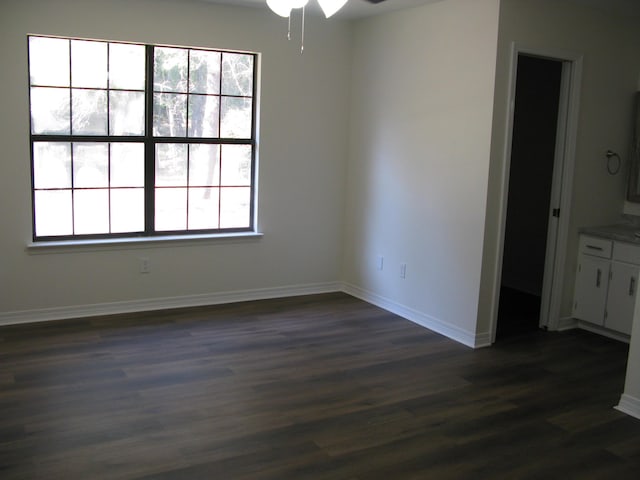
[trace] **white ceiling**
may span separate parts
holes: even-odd
[[[386,13],[392,11],[427,4],[445,0],[387,0],[377,4],[372,4],[364,0],[348,0],[347,4],[334,17],[345,20],[359,18]],[[640,0],[566,0],[571,2],[580,4],[599,9],[605,12],[635,17],[640,19]],[[251,7],[267,9],[266,0],[200,0],[206,2],[231,5]],[[321,12],[316,0],[310,0],[308,7],[308,11],[320,14]]]

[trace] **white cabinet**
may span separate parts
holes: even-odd
[[[592,323],[603,326],[606,309],[607,291],[607,280],[609,275],[610,261],[586,255],[580,255],[576,277],[576,281],[574,298],[573,317]]]
[[[578,264],[574,296],[573,317],[618,332],[630,335],[633,318],[638,277],[640,272],[640,246],[612,240],[582,235],[580,238]]]
[[[635,297],[638,274],[640,270],[640,266],[613,261],[611,267],[605,323],[606,328],[630,335],[635,304]]]

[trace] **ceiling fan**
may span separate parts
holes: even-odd
[[[302,11],[301,33],[301,54],[304,50],[305,8],[310,0],[266,0],[266,4],[273,12],[282,17],[288,18],[289,22],[287,37],[291,40],[291,16],[293,11],[298,9]],[[317,0],[317,1],[327,19],[340,10],[346,4],[348,0]],[[374,5],[387,0],[363,0]]]
[[[304,8],[307,4],[309,0],[266,0],[266,3],[273,12],[285,18],[290,16],[292,10],[297,9]],[[348,0],[318,0],[318,2],[327,19],[341,9],[346,4]],[[382,3],[387,0],[363,0],[369,3],[374,4]]]

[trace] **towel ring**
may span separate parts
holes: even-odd
[[[607,170],[610,175],[615,175],[619,173],[621,166],[621,159],[619,155],[611,150],[608,150],[605,154],[607,158]],[[613,157],[616,161],[614,164],[613,168],[611,160]]]

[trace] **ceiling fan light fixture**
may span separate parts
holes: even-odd
[[[292,8],[288,4],[289,2],[285,0],[266,0],[267,6],[276,14],[280,16],[285,18],[289,17]]]
[[[329,18],[337,12],[346,4],[347,0],[317,0],[326,18]]]
[[[305,15],[305,8],[309,0],[266,0],[267,6],[275,13],[280,16],[288,19],[288,29],[287,38],[291,40],[291,26],[292,22],[291,15],[294,9],[302,9],[301,32],[301,54],[304,50]],[[331,17],[345,5],[348,0],[317,0],[326,18]]]
[[[266,0],[268,7],[275,13],[280,16],[285,18],[289,17],[292,9],[304,7],[308,2],[308,0]]]

